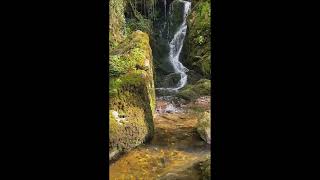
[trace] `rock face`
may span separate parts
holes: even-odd
[[[200,73],[204,78],[211,79],[211,27],[210,29],[211,23],[211,11],[210,0],[192,0],[192,8],[191,6],[192,11],[188,17],[187,21],[188,27],[187,35],[184,44],[182,52],[187,52],[182,56],[184,56],[182,63],[189,69]],[[194,75],[189,73],[189,77]],[[192,77],[189,78],[192,79]]]
[[[125,4],[125,0],[110,0],[109,3],[109,21],[110,19],[109,28],[109,43],[110,49],[111,49],[119,43],[123,39],[125,24],[124,10]]]
[[[114,49],[110,52],[109,67],[110,76],[109,93],[109,153],[109,160],[113,159],[116,155],[122,152],[127,151],[146,141],[152,137],[154,132],[153,117],[155,110],[155,94],[153,74],[152,52],[149,43],[149,37],[146,33],[139,31],[135,31],[130,35]]]
[[[177,31],[179,27],[182,23],[184,18],[184,3],[180,0],[175,0],[171,2],[169,8],[169,16],[168,20],[169,26],[168,33],[169,31],[169,37],[167,37],[171,40],[174,36],[175,32]]]
[[[211,144],[211,123],[210,112],[206,112],[202,113],[202,114],[198,120],[197,132],[199,133],[200,137],[204,140],[209,144]]]

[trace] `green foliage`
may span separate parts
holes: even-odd
[[[158,20],[160,16],[160,11],[156,9],[154,10],[153,11],[149,16],[149,19],[154,20]]]
[[[191,20],[193,24],[192,28],[195,29],[197,33],[202,33],[205,31],[210,30],[210,26],[211,12],[210,2],[206,2],[200,1],[193,10],[190,21]]]
[[[141,30],[139,31],[147,32],[149,34],[153,33],[152,32],[152,21],[149,19],[142,18],[138,20],[134,18],[132,19],[128,19],[127,23],[127,27],[132,31]]]
[[[200,167],[201,171],[202,180],[210,180],[211,178],[211,162],[210,160],[211,156],[209,156],[207,160],[203,162],[202,162]]]
[[[206,0],[198,0],[193,4],[192,11],[188,18],[188,32],[186,40],[186,45],[184,51],[187,52],[185,63],[189,68],[201,73],[205,78],[211,78],[211,32],[210,27],[211,19],[210,14],[211,12],[210,1]]]
[[[201,36],[199,36],[195,39],[198,44],[200,45],[204,43],[204,37],[200,35]]]
[[[122,42],[125,24],[124,11],[124,9],[125,4],[124,0],[110,0],[109,7],[109,21],[110,19],[109,26],[109,35],[110,49],[114,48],[114,42],[118,42],[118,44],[121,40]]]

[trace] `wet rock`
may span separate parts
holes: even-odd
[[[157,86],[166,88],[170,88],[175,87],[178,82],[180,81],[181,77],[182,76],[178,73],[171,73],[167,75],[164,75],[162,79],[160,80],[162,81],[157,82]]]
[[[184,99],[188,101],[192,101],[202,96],[209,96],[211,93],[211,80],[205,79],[201,79],[195,84],[189,84],[187,85],[183,88],[177,94],[178,97]]]
[[[173,104],[169,104],[165,109],[165,112],[168,113],[172,113],[177,111],[177,110],[174,106]]]
[[[209,144],[211,144],[211,123],[210,112],[203,112],[198,120],[197,131],[202,139],[208,143]]]
[[[205,105],[210,104],[210,96],[205,96],[198,98],[195,102],[195,104],[200,105]]]
[[[174,113],[182,111],[178,108],[178,104],[174,103],[176,102],[171,101],[169,102],[165,100],[157,100],[156,105],[156,110],[158,114],[167,113]]]
[[[117,149],[115,150],[110,152],[109,155],[109,159],[113,159],[118,153],[119,155],[119,151]]]
[[[197,107],[201,108],[205,110],[209,110],[211,105],[210,100],[211,102],[211,100],[210,96],[203,96],[195,100],[194,105],[196,107]]]
[[[203,180],[201,179],[205,176],[202,173],[202,163],[206,160],[204,159],[199,159],[194,161],[193,161],[186,165],[172,171],[168,172],[164,175],[159,178],[161,180]]]
[[[200,163],[201,176],[201,180],[210,180],[211,178],[211,164],[210,157],[205,161]]]
[[[188,77],[188,84],[194,84],[202,78],[202,74],[201,76],[198,72],[191,69],[191,71],[190,69],[187,73]]]
[[[158,100],[156,103],[156,109],[157,113],[164,113],[166,108],[167,107],[169,103],[163,100]]]
[[[179,174],[181,175],[174,173],[169,173],[159,178],[159,180],[184,180],[188,177],[185,175],[183,175]]]
[[[174,36],[175,32],[176,32],[183,21],[184,17],[184,7],[185,7],[183,2],[178,0],[175,0],[170,3],[169,14],[168,21],[169,19],[169,37],[167,38],[172,39]]]

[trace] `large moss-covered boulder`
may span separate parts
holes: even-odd
[[[210,112],[203,112],[198,120],[197,131],[202,139],[208,143],[209,144],[211,144],[211,123]]]
[[[187,85],[183,88],[177,94],[177,96],[186,100],[191,101],[196,99],[202,96],[209,96],[211,93],[211,80],[206,79],[202,79],[193,84],[194,85],[190,84]]]
[[[154,131],[153,116],[155,109],[155,94],[153,74],[152,52],[149,43],[149,38],[146,33],[139,31],[135,31],[129,36],[113,50],[110,52],[109,67],[110,72],[109,97],[109,123],[110,127],[109,132],[109,159],[113,159],[118,153],[130,150],[132,148],[146,141],[152,137]]]
[[[192,0],[192,10],[188,16],[187,21],[188,28],[187,35],[184,42],[183,51],[184,52],[182,60],[184,65],[188,68],[200,73],[204,78],[211,79],[211,27],[210,29],[211,23],[211,5],[210,7],[211,1],[209,0]]]

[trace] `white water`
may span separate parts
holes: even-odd
[[[172,65],[174,69],[174,72],[180,74],[181,78],[178,83],[177,87],[171,88],[155,88],[158,89],[163,90],[176,91],[180,89],[186,85],[187,81],[187,76],[186,72],[189,70],[179,61],[180,54],[183,46],[183,42],[185,38],[187,27],[186,19],[189,12],[191,6],[191,2],[180,0],[178,0],[184,4],[184,11],[183,15],[184,15],[182,24],[179,27],[173,38],[170,42],[169,45],[170,49],[169,56],[169,60]]]

